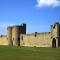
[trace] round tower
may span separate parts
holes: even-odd
[[[8,30],[7,35],[8,45],[11,46],[13,45],[12,36],[12,27],[8,27],[7,30]]]
[[[20,26],[13,26],[12,31],[12,35],[13,45],[16,46],[20,46]]]

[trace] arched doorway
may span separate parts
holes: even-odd
[[[53,38],[52,43],[52,48],[56,48],[56,40],[57,39]]]

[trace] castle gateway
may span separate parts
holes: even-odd
[[[4,45],[13,46],[24,46],[35,47],[33,46],[38,47],[59,47],[60,45],[60,24],[57,22],[52,25],[51,26],[50,32],[43,32],[39,33],[37,32],[30,34],[26,34],[26,24],[18,25],[14,26],[10,26],[7,28],[7,32],[8,31],[6,36],[2,35],[0,37],[0,45]]]

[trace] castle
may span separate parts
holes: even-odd
[[[7,35],[3,36],[5,35],[1,35],[0,38],[0,45],[4,45],[13,46],[22,46],[35,47],[59,47],[60,45],[60,26],[59,22],[57,22],[52,25],[51,26],[50,32],[43,32],[39,33],[37,32],[29,34],[26,34],[26,24],[24,23],[20,25],[16,25],[7,27]]]

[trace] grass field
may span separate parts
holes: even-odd
[[[0,47],[0,60],[60,60],[60,48],[41,48],[33,47],[35,48],[29,47],[11,47],[3,46],[5,47],[1,46]]]

